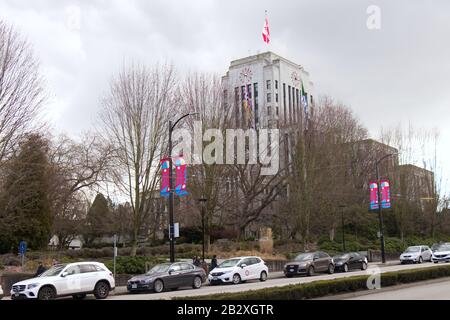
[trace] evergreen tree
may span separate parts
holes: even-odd
[[[48,195],[49,182],[48,179],[48,172],[49,164],[47,154],[48,149],[47,145],[47,141],[37,134],[30,134],[25,137],[23,142],[20,146],[19,153],[10,159],[7,165],[6,170],[5,178],[0,201],[1,212],[0,227],[0,231],[6,231],[6,235],[0,241],[0,250],[6,251],[15,250],[21,240],[25,241],[30,249],[41,249],[46,247],[51,236],[51,231],[52,219]]]
[[[109,233],[110,229],[110,205],[107,199],[100,193],[98,193],[93,202],[87,214],[85,231],[83,235],[86,244],[90,245],[97,238]]]

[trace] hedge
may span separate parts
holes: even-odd
[[[329,280],[321,280],[308,283],[261,289],[242,292],[216,294],[207,296],[187,297],[174,298],[180,300],[298,300],[316,298],[331,295],[364,290],[368,290],[367,285],[367,281],[370,275],[365,275]],[[450,276],[450,266],[438,266],[420,269],[406,270],[395,272],[381,273],[381,288],[390,286]]]

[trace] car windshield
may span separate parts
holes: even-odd
[[[418,246],[414,246],[412,247],[408,247],[405,252],[406,253],[411,253],[418,252],[420,251],[420,247]]]
[[[156,265],[145,274],[149,275],[147,274],[159,273],[168,272],[170,265],[171,264],[158,264],[160,265]]]
[[[301,253],[303,254],[299,254],[295,259],[295,261],[303,261],[312,260],[314,255],[312,254],[314,253]]]
[[[437,251],[450,251],[450,245],[448,244],[444,244],[437,246],[438,247],[434,250]]]
[[[337,255],[332,258],[336,259],[347,259],[349,258],[349,254],[339,254],[341,255]]]
[[[55,276],[59,274],[65,267],[67,265],[58,265],[51,268],[40,275],[38,276],[41,277],[46,277]]]
[[[222,268],[233,267],[240,261],[242,260],[240,259],[229,259],[224,261],[217,267]]]

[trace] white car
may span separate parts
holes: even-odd
[[[450,262],[450,244],[448,243],[444,243],[435,246],[435,250],[433,251],[432,260],[434,263],[443,262]]]
[[[402,264],[407,263],[421,263],[424,261],[431,261],[432,257],[432,253],[431,249],[427,246],[423,245],[419,245],[417,246],[411,246],[406,249],[400,256],[400,261]]]
[[[208,279],[211,285],[223,283],[230,283],[237,284],[249,280],[256,280],[265,281],[268,276],[268,268],[260,257],[252,256],[248,256],[246,257],[238,257],[225,260],[210,272],[208,276]]]
[[[11,291],[11,299],[30,299],[51,300],[57,297],[72,295],[74,299],[83,299],[88,294],[93,293],[97,299],[105,299],[109,294],[109,292],[115,288],[115,281],[112,273],[104,264],[96,262],[80,262],[54,266],[37,277],[13,284]]]
[[[0,301],[3,297],[4,295],[1,284],[0,286]]]

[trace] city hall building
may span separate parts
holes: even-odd
[[[225,91],[225,100],[231,102],[234,113],[236,127],[246,127],[249,122],[254,129],[267,128],[277,128],[298,127],[304,119],[304,109],[301,98],[302,87],[307,98],[308,108],[314,104],[314,88],[308,72],[300,65],[286,59],[271,52],[266,52],[232,61],[228,70],[222,80]],[[251,117],[245,123],[247,108]]]

